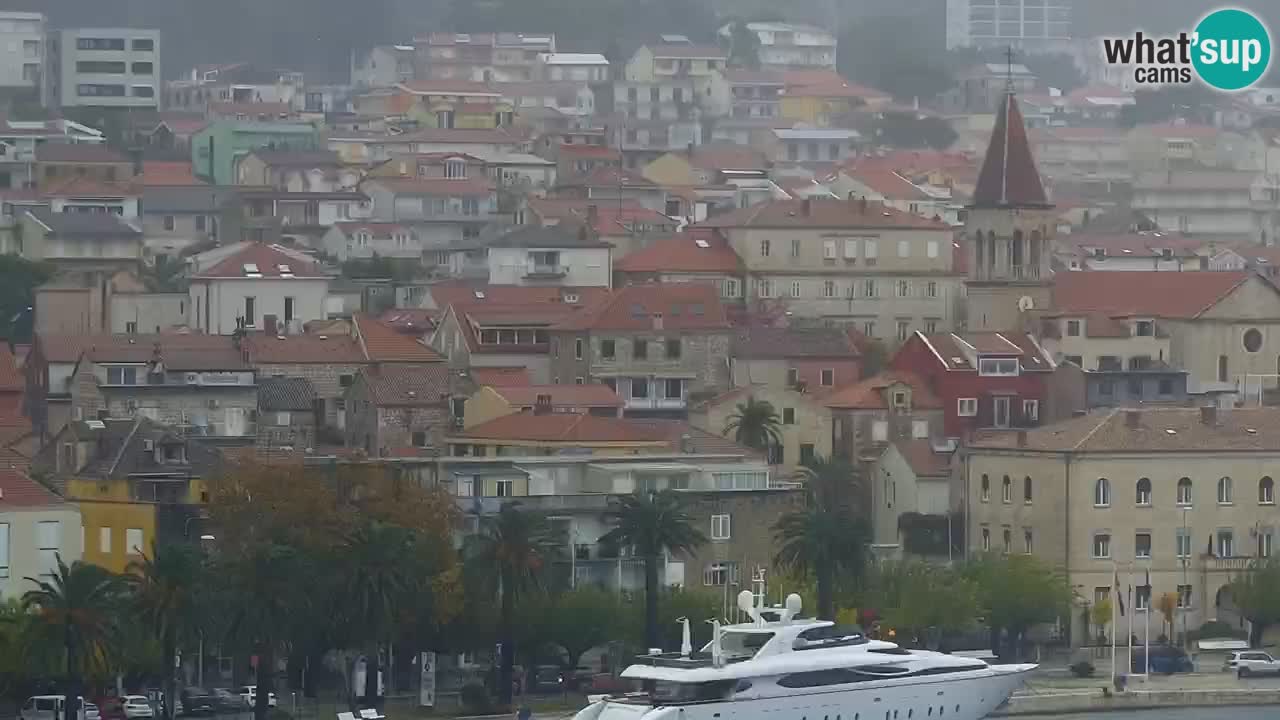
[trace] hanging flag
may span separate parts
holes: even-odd
[[[1114,588],[1117,601],[1117,605],[1120,616],[1125,616],[1125,611],[1124,596],[1118,578],[1118,571],[1116,571],[1114,575]]]

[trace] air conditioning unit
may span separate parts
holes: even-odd
[[[185,373],[185,380],[186,384],[192,385],[196,385],[200,384],[200,377],[199,373],[191,372]]]

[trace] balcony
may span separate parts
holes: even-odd
[[[1206,572],[1223,572],[1234,573],[1246,571],[1255,558],[1244,556],[1222,557],[1207,555],[1202,555],[1203,567]]]
[[[533,263],[526,266],[524,277],[531,279],[553,279],[565,277],[568,273],[570,267],[564,265],[554,264]]]

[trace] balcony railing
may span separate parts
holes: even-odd
[[[1204,567],[1207,571],[1228,572],[1238,572],[1247,570],[1255,558],[1244,556],[1222,557],[1203,555]]]
[[[533,263],[526,266],[525,277],[557,278],[566,276],[569,269],[566,265]]]

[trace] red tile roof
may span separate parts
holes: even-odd
[[[878,158],[870,158],[846,164],[840,171],[888,200],[929,200],[933,198],[900,174],[889,164]]]
[[[367,384],[373,403],[381,407],[420,407],[448,402],[452,371],[444,362],[419,365],[375,365],[359,371]]]
[[[616,391],[605,384],[553,384],[549,385],[502,386],[494,389],[512,405],[520,407],[536,405],[539,396],[549,396],[552,407],[602,407],[615,408],[623,406],[623,401]]]
[[[705,227],[728,228],[796,228],[800,227],[853,229],[858,228],[899,228],[950,231],[950,227],[944,223],[872,203],[864,212],[858,202],[842,199],[816,197],[811,199],[773,200],[714,216],[698,225]]]
[[[788,85],[785,91],[785,95],[792,96],[828,98],[841,98],[860,99],[864,101],[875,100],[886,100],[892,98],[889,94],[871,87],[845,82],[830,82],[811,85]]]
[[[378,318],[383,323],[400,333],[410,335],[420,336],[435,329],[439,312],[420,308],[393,308],[386,311]]]
[[[504,416],[474,426],[454,436],[459,438],[536,442],[569,443],[632,443],[665,445],[668,441],[667,428],[644,422],[585,414],[555,413],[540,415],[523,412]]]
[[[823,402],[827,407],[839,409],[870,410],[887,410],[892,399],[886,396],[884,390],[895,384],[904,384],[911,388],[911,402],[914,409],[942,409],[942,402],[929,388],[924,380],[912,373],[895,370],[888,370],[854,384],[836,389],[823,398]]]
[[[614,269],[623,272],[661,273],[704,272],[733,274],[742,273],[744,266],[741,259],[718,232],[709,228],[692,228],[687,231],[653,241],[647,246],[623,257],[614,264]]]
[[[950,475],[952,452],[940,453],[934,451],[930,439],[897,439],[893,443],[917,477],[945,477]]]
[[[80,197],[113,198],[135,197],[140,194],[138,186],[132,183],[120,182],[105,182],[89,176],[72,176],[58,181],[45,187],[43,193],[44,197]]]
[[[0,391],[9,392],[22,392],[25,388],[25,379],[19,371],[16,358],[10,349],[8,343],[0,343]]]
[[[104,144],[94,143],[80,143],[49,142],[38,145],[36,152],[36,162],[81,163],[129,163],[128,157],[116,150]]]
[[[721,142],[695,146],[687,159],[692,166],[708,171],[725,170],[765,170],[769,165],[765,154],[750,146]]]
[[[472,367],[469,372],[473,381],[480,386],[502,387],[511,386],[527,386],[531,384],[532,380],[527,368],[521,367]]]
[[[206,184],[194,176],[190,162],[182,161],[177,162],[163,161],[144,161],[143,166],[143,174],[137,178],[138,183],[145,187],[176,186],[193,186]]]
[[[476,178],[458,179],[433,178],[389,177],[373,177],[366,181],[380,185],[394,193],[412,195],[463,196],[485,196],[493,194],[494,189],[488,181]]]
[[[995,356],[1018,358],[1023,372],[1048,372],[1054,369],[1053,364],[1044,350],[1028,334],[1011,332],[1001,333],[989,332],[941,333],[928,334],[917,331],[909,342],[919,339],[934,355],[936,360],[948,371],[977,372],[979,356]]]
[[[477,284],[461,282],[443,282],[430,285],[427,290],[437,307],[442,308],[458,303],[480,307],[497,305],[508,306],[525,306],[547,304],[556,304],[582,307],[594,304],[608,295],[608,289],[597,287],[562,287],[548,286],[544,287]],[[569,295],[577,295],[578,303],[568,303],[565,298]]]
[[[443,361],[443,357],[419,339],[401,333],[381,322],[366,315],[357,313],[352,320],[355,333],[368,360],[376,362],[434,363]]]
[[[579,144],[575,143],[573,144],[561,144],[559,147],[559,153],[573,156],[584,157],[593,157],[611,159],[618,159],[621,153],[613,147],[601,145]]]
[[[230,336],[182,333],[127,335],[121,334],[40,334],[37,339],[41,354],[47,362],[62,363],[76,363],[85,352],[123,348],[141,347],[151,351],[159,343],[164,350],[185,350],[203,352],[218,352],[233,347]]]
[[[289,335],[282,338],[259,333],[249,333],[244,340],[244,346],[248,350],[251,364],[359,364],[367,362],[358,343],[351,335],[319,335],[311,334]]]
[[[271,245],[263,243],[248,243],[244,249],[226,258],[204,271],[192,276],[198,279],[233,278],[246,279],[248,275],[245,265],[257,266],[257,274],[266,279],[283,279],[290,274],[295,278],[313,279],[327,277],[314,263],[303,262]]]
[[[1049,205],[1030,147],[1023,118],[1014,95],[1008,92],[999,109],[989,144],[973,195],[972,204],[976,207],[1044,206]]]
[[[1095,272],[1068,272],[1055,274],[1052,292],[1052,309],[1055,314],[1064,315],[1093,312],[1100,312],[1115,316],[1142,316],[1172,318],[1194,318],[1211,308],[1254,275],[1247,271],[1201,271],[1183,272],[1099,271]]]
[[[457,79],[425,79],[400,83],[398,87],[415,94],[446,95],[499,95],[498,90],[484,83]]]
[[[0,512],[17,508],[39,507],[63,504],[63,499],[19,470],[6,468],[0,470]]]
[[[730,327],[716,285],[708,283],[677,283],[673,284],[652,284],[629,286],[616,290],[608,301],[594,312],[582,313],[563,322],[556,328],[570,330],[653,330],[660,321],[662,328],[670,330],[726,330]]]

